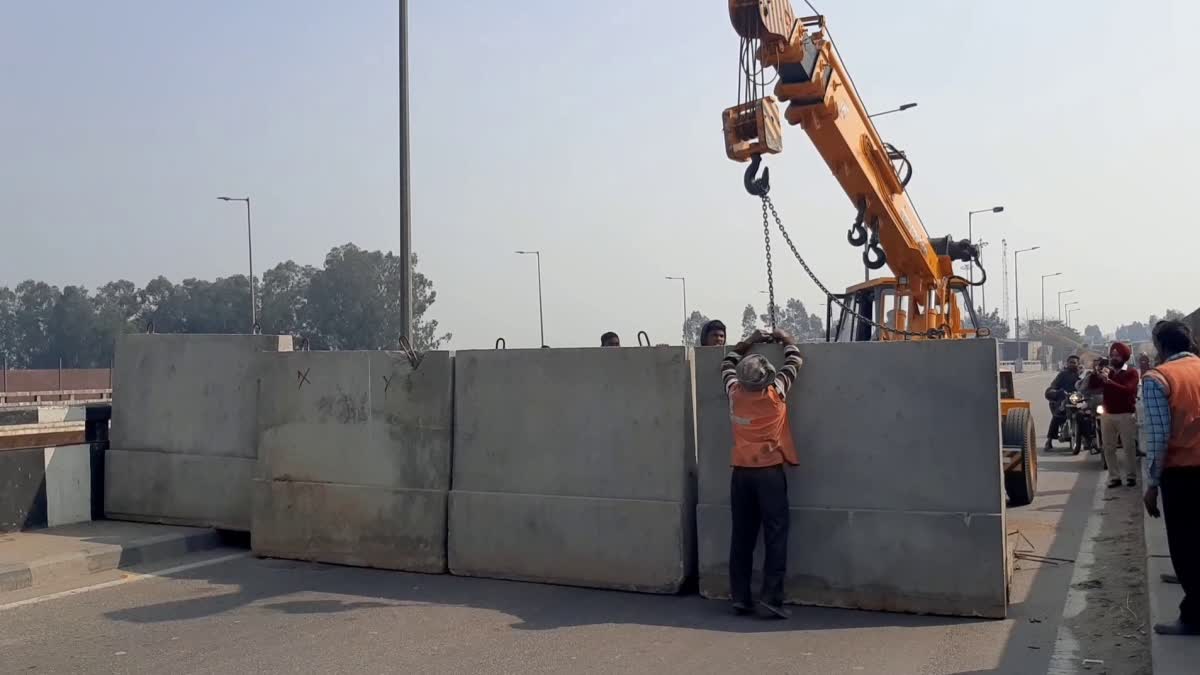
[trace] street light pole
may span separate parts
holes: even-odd
[[[226,196],[222,196],[217,199],[227,202],[244,202],[246,206],[247,234],[249,266],[250,306],[250,313],[251,317],[250,326],[250,334],[257,333],[256,303],[255,284],[253,268],[252,237],[251,212],[250,199],[248,196],[243,198],[234,198]]]
[[[1071,327],[1071,316],[1072,312],[1077,311],[1080,303],[1077,301],[1067,302],[1064,306],[1066,313],[1067,327]],[[1074,305],[1077,307],[1072,307]]]
[[[1019,254],[1032,251],[1038,250],[1041,246],[1036,246],[1028,248],[1014,251],[1014,273],[1015,295],[1016,308],[1015,331],[1016,339],[1019,343],[1020,337],[1020,305],[1019,282]]]
[[[1050,274],[1042,275],[1042,296],[1041,300],[1042,304],[1041,311],[1041,329],[1044,335],[1045,331],[1045,281],[1047,278],[1056,277],[1062,275],[1062,271]]]
[[[541,346],[545,348],[546,344],[544,330],[543,296],[542,293],[542,279],[540,263],[540,251],[516,251],[517,254],[528,255],[535,255],[537,262],[538,296],[539,316],[539,323]]]
[[[976,243],[973,237],[973,216],[976,214],[989,212],[994,213],[1000,213],[1004,211],[1004,206],[996,206],[986,209],[969,211],[968,218],[968,241],[972,244]],[[974,305],[974,272],[975,264],[971,263],[969,274],[970,274],[971,290],[970,295],[972,304]]]
[[[667,276],[666,279],[671,280],[680,280],[682,285],[683,309],[683,323],[681,328],[681,332],[683,337],[683,345],[686,346],[688,336],[686,328],[688,317],[688,309],[686,287],[686,277]]]
[[[1063,320],[1063,310],[1062,297],[1063,295],[1075,292],[1075,289],[1067,289],[1069,290],[1058,291],[1058,319],[1061,323]]]
[[[399,130],[400,152],[399,177],[400,235],[399,250],[401,277],[400,298],[400,334],[411,339],[412,317],[412,272],[410,190],[410,177],[408,79],[408,0],[399,0]]]

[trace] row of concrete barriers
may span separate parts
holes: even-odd
[[[521,350],[430,352],[415,370],[402,354],[385,352],[291,352],[289,339],[270,336],[131,335],[118,342],[105,502],[109,517],[250,530],[253,549],[261,555],[413,571],[490,577],[672,594],[697,577],[704,596],[725,598],[729,523],[728,480],[729,428],[727,403],[718,373],[722,349],[667,348]],[[789,471],[793,522],[786,593],[792,602],[857,608],[992,617],[1005,616],[1007,579],[995,346],[990,340],[916,343],[803,345],[807,364],[789,402],[802,465]]]

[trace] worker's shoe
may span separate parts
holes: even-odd
[[[772,602],[760,601],[758,605],[767,611],[767,618],[776,619],[789,619],[791,616],[791,612],[783,607],[782,603],[776,603]]]
[[[1117,479],[1112,479],[1108,481],[1107,486],[1109,488],[1113,488],[1122,486],[1122,482],[1119,478]]]
[[[733,602],[731,606],[734,613],[739,616],[746,616],[754,613],[754,608],[750,603],[740,602]]]
[[[1130,477],[1126,479],[1125,485],[1129,487],[1137,487],[1137,482],[1136,478]]]
[[[1168,573],[1164,573],[1160,575],[1161,582],[1169,584],[1179,584],[1179,577],[1175,574]]]
[[[1176,622],[1155,624],[1153,628],[1155,633],[1162,635],[1176,635],[1193,636],[1200,635],[1200,624],[1188,624],[1177,620]]]
[[[1043,449],[1044,449],[1044,451],[1048,452],[1053,450],[1053,444],[1051,440],[1047,439]]]

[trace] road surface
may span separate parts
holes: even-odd
[[[1105,503],[1097,459],[1056,453],[1041,456],[1040,494],[1032,506],[1009,511],[1009,528],[1039,555],[1084,563],[1022,560],[1015,575],[1012,607],[1007,621],[971,620],[798,607],[790,622],[774,622],[729,616],[724,605],[693,596],[665,597],[446,576],[417,575],[254,558],[236,548],[193,555],[145,577],[102,575],[75,584],[0,595],[0,671],[70,673],[133,672],[184,674],[249,672],[374,673],[716,673],[747,672],[881,674],[1143,672],[1142,636],[1133,622],[1141,610],[1133,590],[1096,574],[1129,563],[1121,552],[1133,546],[1128,533],[1141,528],[1127,513],[1137,491],[1124,490]],[[1032,401],[1040,434],[1047,425],[1043,391],[1050,378],[1047,373],[1018,374],[1017,391]],[[1083,657],[1104,658],[1104,670],[1080,671]]]

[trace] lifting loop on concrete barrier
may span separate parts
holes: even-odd
[[[261,327],[259,323],[255,322],[252,326],[252,335],[261,335]]]
[[[647,332],[643,330],[638,332],[637,337],[639,346],[650,347],[651,343]]]
[[[413,369],[416,370],[419,366],[422,360],[423,356],[416,351],[412,346],[407,336],[401,335],[398,339],[399,349],[404,353]]]
[[[498,337],[495,342],[495,349],[506,349],[506,340],[502,337]]]
[[[301,336],[297,343],[297,351],[310,351],[310,342],[309,337]]]
[[[145,330],[145,334],[155,334],[155,325],[152,320],[147,322]]]

